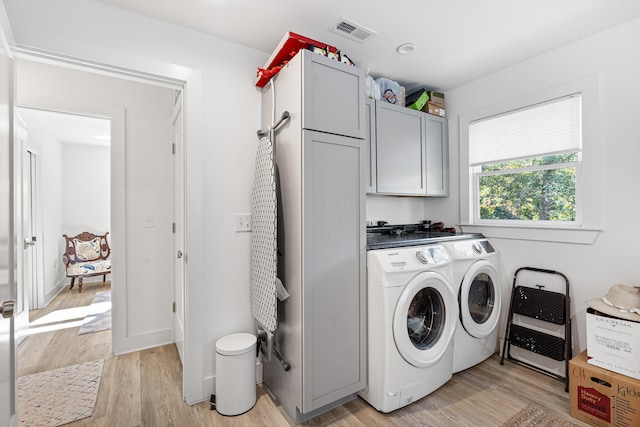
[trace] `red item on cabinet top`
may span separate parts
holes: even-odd
[[[273,76],[277,74],[280,70],[291,58],[297,54],[300,49],[305,49],[312,45],[334,52],[338,52],[335,47],[319,42],[292,32],[287,32],[268,60],[264,68],[258,68],[257,73],[258,80],[255,85],[262,88]]]

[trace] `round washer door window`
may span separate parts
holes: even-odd
[[[398,350],[402,357],[409,363],[420,368],[429,367],[440,360],[450,344],[455,328],[458,311],[453,292],[448,282],[441,274],[434,272],[425,272],[416,276],[409,282],[400,296],[394,314],[393,329],[394,339]]]
[[[489,261],[481,260],[473,264],[465,274],[460,289],[460,312],[461,322],[465,330],[475,338],[484,338],[491,334],[497,326],[500,312],[501,294],[500,283],[498,279],[498,274]]]

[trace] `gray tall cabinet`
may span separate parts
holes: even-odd
[[[299,423],[356,397],[358,391],[366,387],[366,293],[365,166],[365,148],[364,74],[362,70],[302,49],[264,88],[262,95],[262,129],[266,129],[285,111],[290,112],[290,120],[279,128],[275,138],[275,147],[281,194],[281,225],[279,232],[279,276],[290,295],[288,300],[278,303],[278,327],[274,335],[274,346],[291,368],[286,372],[275,357],[264,365],[263,383],[295,423]]]

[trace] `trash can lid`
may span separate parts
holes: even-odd
[[[222,355],[237,355],[246,353],[251,350],[254,349],[257,341],[255,335],[247,333],[237,333],[222,337],[216,341],[216,352]]]

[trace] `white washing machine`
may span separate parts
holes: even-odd
[[[452,376],[453,349],[452,344],[458,311],[454,290],[451,284],[451,260],[443,245],[426,245],[369,251],[367,256],[368,308],[368,368],[368,387],[358,394],[378,410],[386,413],[407,405],[431,393],[447,382]]]
[[[501,308],[502,281],[499,255],[493,245],[486,238],[475,238],[468,240],[462,240],[445,243],[452,259],[453,282],[456,288],[456,296],[459,306],[459,316],[454,338],[453,374],[476,365],[495,353],[498,346],[498,326]]]

